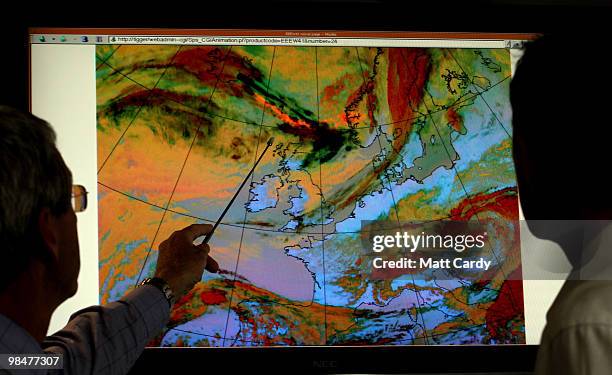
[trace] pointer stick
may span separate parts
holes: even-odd
[[[249,172],[222,213],[214,225],[211,231],[204,237],[203,244],[207,244],[211,238],[214,232],[233,203],[236,198],[247,181],[252,174],[270,146],[274,143],[274,138],[270,138],[267,143],[267,146],[259,157],[255,164]]]

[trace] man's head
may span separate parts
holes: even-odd
[[[55,134],[48,123],[28,113],[24,113],[5,106],[0,106],[0,294],[11,287],[17,279],[22,278],[27,271],[40,270],[41,275],[35,275],[44,281],[51,295],[56,295],[60,302],[76,292],[79,267],[79,249],[76,228],[76,217],[71,205],[72,176],[55,145]]]
[[[596,35],[548,35],[527,45],[524,56],[519,62],[510,90],[513,113],[513,147],[520,197],[525,217],[529,220],[542,219],[551,220],[570,219],[575,220],[612,218],[612,185],[610,185],[612,152],[612,79],[609,60],[605,57],[610,44],[604,37]]]

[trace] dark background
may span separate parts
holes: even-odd
[[[0,18],[0,32],[2,50],[1,69],[3,81],[0,102],[23,109],[28,109],[28,88],[27,27],[132,27],[201,28],[238,28],[324,30],[419,31],[512,32],[534,32],[585,31],[610,33],[609,24],[612,13],[612,0],[417,0],[395,1],[384,0],[306,1],[241,1],[221,0],[190,2],[166,0],[131,2],[127,0],[112,2],[47,2],[41,5],[23,0],[4,5]]]
[[[48,5],[17,3],[6,5],[0,20],[0,33],[2,50],[0,103],[28,110],[28,27],[87,27],[240,28],[307,30],[436,31],[459,32],[502,32],[611,34],[612,0],[506,0],[406,1],[402,2],[381,0],[345,1],[264,1],[240,2],[224,0],[207,4],[203,1],[187,3],[175,1],[130,3],[125,2],[73,3],[54,2]],[[223,349],[147,349],[136,364],[132,372],[149,374],[166,373],[310,373],[314,372],[337,373],[492,373],[525,374],[533,370],[537,346],[483,346],[461,347],[438,347],[291,348]],[[603,46],[594,57],[604,58],[609,52],[610,46]],[[601,66],[602,75],[607,71]]]

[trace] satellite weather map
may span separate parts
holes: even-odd
[[[100,303],[114,302],[155,271],[158,245],[174,231],[194,223],[214,223],[262,153],[263,158],[210,240],[211,254],[220,264],[220,273],[204,273],[200,282],[174,305],[167,328],[148,345],[157,347],[360,345],[525,344],[525,330],[520,249],[513,245],[519,213],[512,154],[509,91],[511,68],[509,49],[302,46],[256,46],[96,45]],[[403,222],[488,220],[496,224],[497,235],[490,242],[493,266],[478,279],[427,277],[405,270],[383,279],[372,277],[372,259],[364,255],[361,236],[364,221]],[[273,145],[263,153],[269,138]]]

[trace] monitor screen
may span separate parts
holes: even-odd
[[[519,230],[520,208],[512,157],[512,131],[509,84],[524,41],[535,38],[534,34],[422,33],[332,31],[67,29],[30,29],[31,112],[50,122],[58,134],[58,145],[77,182],[87,187],[90,207],[78,216],[82,263],[78,294],[60,307],[53,317],[50,333],[60,328],[77,308],[116,300],[154,273],[159,245],[174,231],[194,223],[216,223],[234,195],[238,194],[210,240],[211,254],[220,264],[219,273],[205,273],[192,291],[175,303],[166,329],[148,345],[158,347],[347,346],[484,344],[489,345],[538,344],[547,312],[562,280],[524,280],[522,246],[528,233]]]

